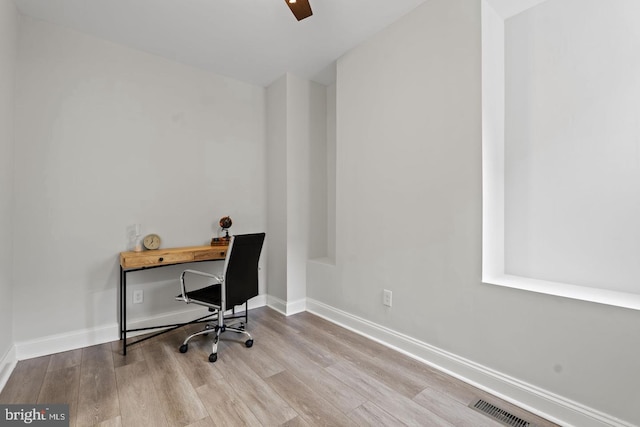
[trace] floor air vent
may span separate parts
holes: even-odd
[[[519,427],[533,427],[531,423],[520,418],[502,409],[482,400],[478,400],[478,401],[469,405],[472,408],[508,426]]]

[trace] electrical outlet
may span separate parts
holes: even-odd
[[[135,304],[139,304],[143,303],[143,290],[134,290],[133,293],[133,303]]]
[[[388,290],[384,289],[386,290],[383,290],[383,305],[390,307],[392,306],[392,291]]]

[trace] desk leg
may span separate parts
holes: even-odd
[[[122,297],[123,291],[123,270],[122,266],[120,266],[119,289],[119,305],[118,303],[119,311],[119,323],[120,335],[119,339],[122,340],[123,338],[123,301]]]
[[[121,339],[123,342],[123,355],[126,355],[127,342],[126,344],[127,337],[126,314],[126,272],[121,266],[121,290],[120,288],[121,296],[120,304],[121,308]]]

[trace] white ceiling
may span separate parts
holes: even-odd
[[[180,62],[262,86],[268,85],[287,72],[326,84],[335,80],[334,61],[343,54],[413,9],[426,0],[310,0],[314,15],[298,23],[283,0],[14,0],[20,11],[24,14]]]

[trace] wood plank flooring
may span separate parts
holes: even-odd
[[[71,426],[187,426],[196,427],[219,426],[445,426],[495,427],[503,425],[469,408],[469,404],[479,398],[504,409],[540,427],[555,425],[498,399],[397,352],[308,313],[286,317],[264,306],[251,311],[248,328],[256,343],[248,349],[230,333],[224,334],[216,363],[207,362],[211,347],[208,337],[200,337],[190,341],[188,353],[180,354],[178,348],[189,331],[198,330],[198,325],[179,329],[128,348],[128,356],[123,356],[119,341],[19,362],[0,396],[0,403],[69,403]]]

